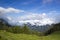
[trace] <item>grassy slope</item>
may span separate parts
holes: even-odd
[[[35,35],[31,35],[23,34],[15,34],[4,31],[1,31],[0,29],[0,40],[60,40],[60,32],[56,32],[50,35],[46,36],[40,36],[40,37]]]

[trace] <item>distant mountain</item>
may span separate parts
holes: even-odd
[[[35,25],[37,24],[33,25],[29,23],[28,23],[25,25],[29,26],[30,29],[33,30],[41,32],[44,32],[50,29],[51,27],[52,26],[48,24],[44,25]]]
[[[7,26],[11,26],[8,22],[8,21],[2,18],[0,18],[0,24],[7,25]]]

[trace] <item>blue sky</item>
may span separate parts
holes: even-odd
[[[23,10],[31,12],[42,12],[53,11],[54,10],[59,11],[60,9],[60,0],[0,0],[0,6],[5,8],[12,7],[14,8]]]
[[[31,22],[33,20],[36,20],[32,22],[36,22],[36,21],[38,22],[41,21],[42,24],[45,24],[46,23],[46,24],[55,23],[55,22],[60,22],[59,20],[60,20],[59,18],[60,18],[59,14],[60,15],[60,0],[0,0],[0,17],[7,18],[8,19],[8,21],[11,21],[11,22],[17,22],[18,21],[20,23],[22,22],[23,19],[23,22],[26,22],[27,19],[27,22]],[[56,20],[57,20],[57,21]],[[44,21],[44,22],[43,21]],[[43,22],[43,23],[42,22]],[[32,23],[33,24],[33,23]]]

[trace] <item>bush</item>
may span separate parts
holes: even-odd
[[[27,25],[24,25],[21,30],[23,32],[21,33],[30,34],[30,30]]]

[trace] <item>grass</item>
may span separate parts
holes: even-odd
[[[34,35],[22,34],[15,34],[1,30],[0,31],[0,40],[60,40],[60,31],[52,33],[51,35],[45,36],[38,36]]]

